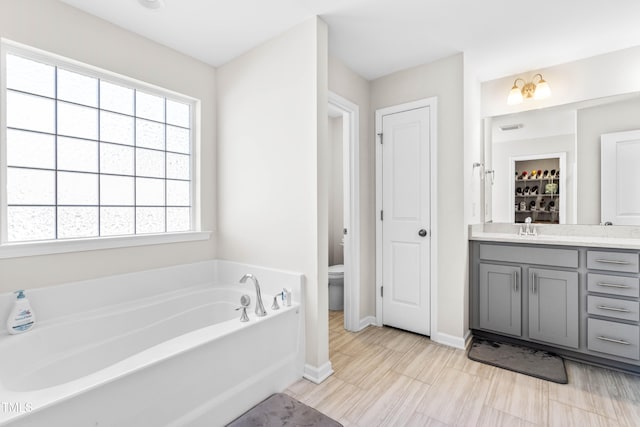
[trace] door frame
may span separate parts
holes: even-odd
[[[437,218],[437,170],[437,97],[430,97],[411,102],[401,104],[376,110],[375,115],[375,141],[376,149],[375,156],[376,194],[375,199],[376,215],[376,322],[378,326],[383,326],[382,299],[381,295],[382,281],[382,221],[380,215],[382,208],[382,146],[380,136],[382,132],[382,118],[387,115],[425,107],[429,107],[430,173],[431,177],[430,188],[430,236],[431,240],[430,261],[430,335],[434,341],[437,337],[437,282],[438,265],[437,260],[438,235]]]
[[[343,213],[344,223],[347,230],[344,247],[344,328],[349,331],[357,332],[361,329],[360,324],[360,230],[359,153],[359,106],[335,93],[329,90],[328,96],[329,106],[342,112],[343,122]]]

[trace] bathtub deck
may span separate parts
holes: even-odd
[[[370,327],[358,333],[344,332],[342,312],[329,312],[330,356],[335,374],[319,386],[301,379],[285,392],[319,410],[346,426],[492,426],[622,426],[632,427],[640,425],[640,377],[569,361],[565,361],[570,384],[560,385],[482,364],[467,359],[465,352],[431,342],[429,338],[390,328]]]

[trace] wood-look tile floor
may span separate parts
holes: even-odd
[[[287,389],[286,393],[332,417],[347,427],[400,426],[511,426],[607,427],[611,426],[640,427],[640,377],[578,363],[566,361],[569,384],[561,385],[486,365],[469,360],[464,351],[437,344],[426,337],[387,327],[369,327],[357,334],[343,330],[343,312],[330,312],[330,358],[335,373],[320,385],[302,379]]]

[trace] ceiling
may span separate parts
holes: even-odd
[[[607,52],[640,45],[640,0],[628,0],[398,0],[164,0],[166,6],[156,10],[145,9],[137,0],[60,0],[70,5],[217,67],[316,14],[329,25],[329,52],[365,78],[370,80],[409,67],[426,63],[461,52],[465,52],[465,63],[471,66],[478,78],[483,81],[567,62]]]

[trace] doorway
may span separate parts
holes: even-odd
[[[329,92],[329,104],[328,108],[330,116],[342,118],[342,161],[343,225],[344,289],[344,329],[355,332],[360,330],[360,228],[359,181],[359,106],[332,92]]]
[[[378,325],[387,325],[429,336],[435,331],[437,267],[436,258],[437,228],[436,191],[437,187],[436,126],[436,97],[376,110],[376,206],[378,218],[376,229],[376,280],[377,284],[376,315]]]

